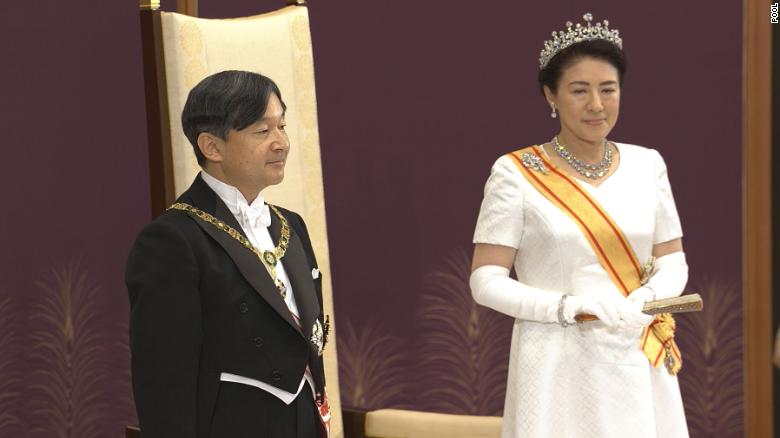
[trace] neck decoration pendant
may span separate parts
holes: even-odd
[[[606,138],[604,141],[604,154],[601,160],[597,163],[592,164],[584,163],[570,152],[563,144],[559,142],[557,135],[552,142],[556,153],[562,158],[576,171],[583,176],[590,179],[599,179],[606,175],[610,170],[612,163],[612,151],[609,147]]]
[[[274,282],[283,298],[286,298],[287,289],[283,282],[277,277],[276,270],[276,265],[282,259],[286,252],[289,243],[290,233],[289,224],[282,214],[273,206],[269,204],[269,206],[279,219],[281,224],[280,237],[279,242],[273,250],[267,250],[263,252],[261,259],[265,264]],[[255,249],[255,254],[259,256]]]
[[[267,270],[283,299],[286,298],[287,290],[283,282],[278,278],[276,270],[276,265],[284,256],[288,247],[290,235],[290,228],[286,219],[277,208],[269,204],[270,209],[274,212],[279,219],[281,224],[280,237],[279,242],[273,250],[268,250],[261,252],[247,239],[238,231],[231,227],[227,224],[208,213],[186,203],[175,203],[167,209],[175,209],[185,211],[193,214],[200,219],[225,232],[255,254]]]

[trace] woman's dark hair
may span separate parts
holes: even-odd
[[[271,93],[276,94],[286,112],[286,106],[282,100],[281,94],[276,84],[269,78],[257,73],[233,70],[220,72],[207,77],[200,82],[190,91],[181,116],[183,131],[193,147],[198,163],[202,166],[205,160],[197,144],[197,139],[200,133],[207,132],[226,141],[229,130],[242,130],[258,120],[265,114]]]
[[[539,73],[538,80],[541,91],[544,93],[544,86],[548,86],[553,93],[557,93],[558,83],[565,69],[575,62],[583,58],[593,58],[605,61],[615,67],[618,72],[618,83],[622,87],[627,64],[624,52],[614,44],[608,41],[598,39],[596,40],[587,40],[573,44],[557,53]]]

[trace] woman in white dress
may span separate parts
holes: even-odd
[[[605,22],[592,25],[592,16],[586,13],[584,24],[566,24],[564,31],[556,32],[541,54],[539,80],[545,98],[561,128],[552,141],[502,156],[495,162],[487,182],[475,232],[471,286],[476,302],[515,318],[501,437],[688,437],[688,433],[677,378],[682,361],[673,339],[673,320],[648,316],[641,312],[644,302],[681,295],[689,273],[681,243],[682,232],[663,160],[656,150],[606,140],[618,117],[625,64],[620,35]],[[576,315],[594,315],[599,320],[576,323]],[[516,271],[517,281],[509,276],[511,267]]]

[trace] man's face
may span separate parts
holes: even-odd
[[[269,99],[266,111],[260,119],[254,123],[239,131],[230,130],[221,148],[222,161],[221,165],[222,171],[228,182],[242,190],[254,191],[258,192],[271,185],[279,184],[283,179],[286,160],[290,146],[288,136],[285,130],[284,110],[278,97],[272,93]]]

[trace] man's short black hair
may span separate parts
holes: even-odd
[[[241,130],[256,122],[265,114],[271,93],[276,94],[286,112],[286,106],[283,101],[278,87],[270,78],[254,72],[230,70],[217,73],[207,77],[200,82],[190,91],[182,113],[182,123],[183,131],[193,147],[198,163],[203,167],[205,159],[197,144],[197,139],[200,133],[207,132],[226,141],[229,130]]]

